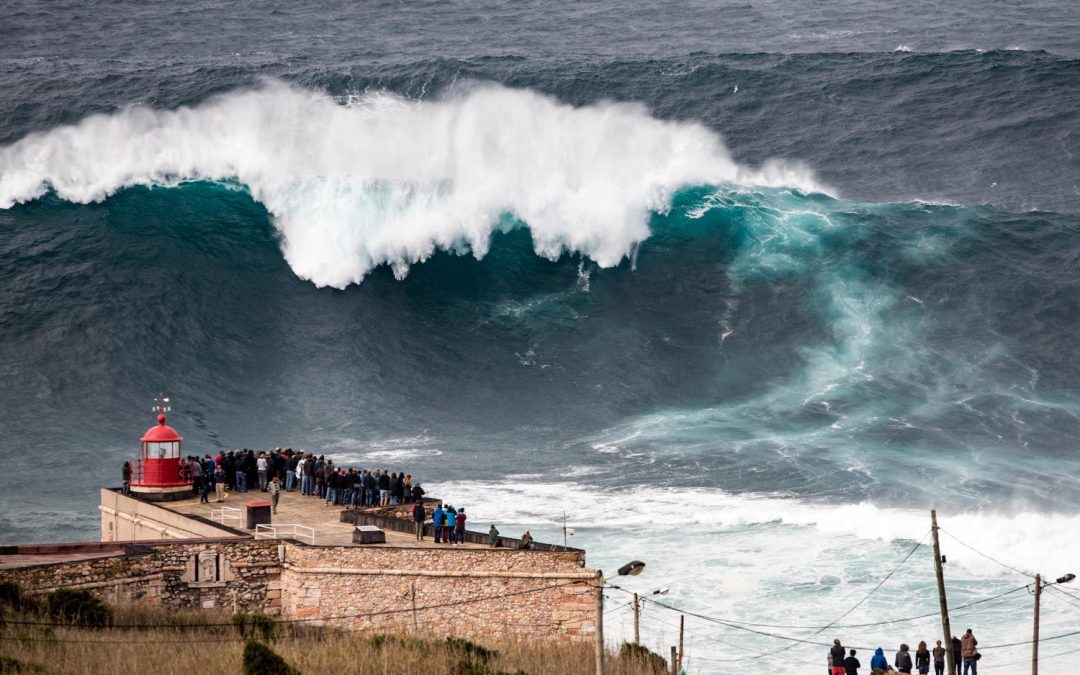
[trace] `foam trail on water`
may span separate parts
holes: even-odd
[[[373,268],[386,263],[399,276],[440,249],[486,254],[492,232],[520,220],[530,228],[537,254],[554,259],[567,251],[587,255],[602,267],[617,265],[648,233],[649,212],[667,210],[674,192],[684,186],[731,183],[825,191],[806,167],[774,160],[752,169],[734,162],[719,136],[702,125],[655,120],[641,105],[610,103],[575,108],[535,92],[480,85],[435,102],[412,102],[384,93],[355,97],[343,106],[329,96],[270,81],[257,89],[230,93],[193,107],[164,112],[136,106],[27,137],[0,149],[0,209],[38,198],[51,189],[63,199],[83,203],[102,200],[122,187],[171,185],[192,180],[239,181],[270,211],[283,240],[284,255],[296,274],[321,286],[341,287],[361,281]]]

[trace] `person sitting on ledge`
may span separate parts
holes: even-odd
[[[520,539],[520,549],[527,549],[531,548],[533,540],[530,532],[527,528]]]
[[[489,531],[489,543],[491,547],[497,547],[499,544],[499,532],[494,524],[491,524]]]

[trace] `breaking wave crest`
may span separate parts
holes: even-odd
[[[481,84],[454,91],[437,102],[418,102],[383,93],[365,94],[340,102],[326,95],[269,81],[258,89],[228,93],[197,106],[169,111],[133,107],[26,137],[0,150],[0,209],[54,192],[63,199],[81,203],[102,200],[121,188],[136,186],[171,186],[188,181],[237,181],[272,214],[287,261],[297,275],[320,286],[344,287],[361,281],[375,266],[390,265],[398,277],[439,250],[485,256],[493,232],[526,224],[538,255],[554,259],[566,252],[585,254],[602,267],[615,266],[649,235],[650,214],[667,210],[675,191],[688,186],[731,184],[792,187],[806,192],[827,191],[805,166],[773,160],[753,169],[734,162],[720,137],[701,124],[668,122],[651,117],[643,106],[617,102],[575,108],[531,91]]]

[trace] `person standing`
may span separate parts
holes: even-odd
[[[130,495],[130,487],[132,472],[130,461],[125,461],[122,468],[122,478],[123,482],[122,493],[124,495]]]
[[[845,658],[843,662],[845,675],[858,675],[858,670],[862,665],[856,657],[856,649],[850,649],[850,655]]]
[[[830,650],[831,675],[845,675],[845,668],[844,664],[845,656],[845,651],[839,639],[834,639],[834,643]]]
[[[434,543],[439,544],[442,540],[444,513],[441,504],[437,504],[434,509],[432,518],[434,533]]]
[[[455,539],[456,545],[460,545],[464,543],[465,539],[465,530],[466,516],[464,507],[462,507],[455,516]]]
[[[930,659],[930,654],[925,641],[920,641],[915,654],[915,667],[921,675],[927,675],[929,671]]]
[[[935,647],[932,651],[935,673],[935,675],[944,675],[944,671],[946,663],[946,651],[940,640],[938,640]]]
[[[900,649],[897,653],[894,659],[894,663],[899,673],[902,673],[910,675],[912,671],[913,665],[912,659],[909,650],[909,646],[906,644],[901,644]]]
[[[220,465],[217,465],[214,475],[215,489],[218,503],[223,502],[227,496],[225,492],[226,482],[226,478],[224,470]]]
[[[295,456],[290,454],[285,466],[286,466],[285,492],[292,492],[296,479],[296,473],[298,461]]]
[[[276,515],[280,497],[281,487],[279,476],[275,475],[268,484],[267,491],[270,497],[272,505],[272,513]]]
[[[888,664],[882,648],[878,647],[871,659],[870,668],[873,670],[878,670],[887,671],[890,667]]]
[[[265,452],[261,452],[256,462],[258,481],[260,491],[266,491],[268,482],[268,460]]]
[[[962,663],[962,645],[961,640],[954,635],[951,641],[951,646],[953,653],[954,675],[961,675]]]
[[[425,521],[425,510],[422,502],[417,502],[413,504],[412,513],[417,541],[422,541]]]
[[[970,675],[977,675],[977,666],[978,656],[976,647],[978,643],[971,629],[969,627],[961,640],[961,655],[963,659],[963,674],[967,675],[970,667]]]
[[[499,532],[494,524],[491,524],[489,531],[489,545],[494,548],[498,546],[499,542]]]
[[[208,497],[213,481],[213,475],[203,475],[199,478],[200,492],[200,503],[209,503]]]

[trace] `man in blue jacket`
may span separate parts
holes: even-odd
[[[437,505],[433,512],[434,541],[436,544],[441,543],[441,538],[443,530],[444,516],[444,512],[441,505]]]
[[[892,670],[892,668],[889,664],[883,652],[883,648],[879,647],[876,650],[871,660],[870,666],[872,670],[878,670],[878,669],[886,671]]]

